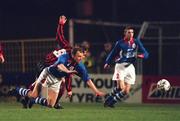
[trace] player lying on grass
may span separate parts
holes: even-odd
[[[29,104],[30,108],[34,103],[49,107],[54,107],[59,91],[60,87],[60,84],[64,81],[64,77],[68,76],[70,74],[75,74],[79,76],[92,90],[96,95],[104,96],[104,93],[98,90],[90,78],[87,72],[86,68],[82,62],[82,60],[84,57],[83,50],[80,48],[74,48],[72,51],[72,55],[66,54],[64,54],[58,58],[58,60],[52,65],[44,69],[37,80],[34,88],[32,92],[30,89],[18,88],[16,88],[17,93],[22,96],[26,96],[30,98],[31,98],[30,105]],[[45,98],[39,97],[38,92],[39,92],[38,89],[39,85],[45,86],[48,87],[48,95],[47,99]],[[46,79],[44,83],[42,85],[41,80]]]
[[[131,87],[135,82],[135,69],[134,65],[133,65],[137,58],[148,58],[148,53],[139,39],[135,39],[134,36],[134,29],[131,27],[129,26],[125,28],[124,33],[124,38],[121,39],[116,42],[115,46],[110,53],[107,58],[105,63],[104,68],[108,68],[111,61],[118,57],[115,62],[116,63],[115,65],[114,74],[112,80],[113,80],[117,83],[116,84],[112,91],[111,95],[107,97],[104,103],[104,106],[114,107],[114,104],[118,102],[116,101],[123,99],[124,96],[128,95],[129,91],[130,91]],[[141,53],[142,54],[137,54],[137,48]]]

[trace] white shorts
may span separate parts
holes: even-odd
[[[43,86],[48,88],[49,89],[53,90],[54,92],[59,93],[59,92],[61,85],[61,84],[64,79],[65,78],[58,79],[60,78],[52,77],[53,76],[49,74],[46,79],[46,80],[43,84]]]
[[[131,64],[126,67],[126,65],[129,63],[116,63],[113,76],[112,80],[121,80],[127,83],[132,85],[135,84],[135,79],[136,77],[135,72],[135,68],[133,64]]]
[[[64,81],[65,80],[64,77],[60,78],[57,78],[53,76],[50,74],[49,73],[47,69],[46,67],[45,70],[44,68],[37,80],[37,83],[41,83],[43,86],[49,88],[47,89],[51,89],[57,93],[59,92],[60,86],[63,80]],[[43,81],[45,78],[45,82],[43,84],[42,83],[42,79]]]

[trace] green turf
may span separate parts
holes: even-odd
[[[130,104],[122,103],[117,105],[115,109],[109,108],[104,108],[102,104],[98,103],[91,103],[87,104],[83,103],[63,103],[64,109],[60,110],[46,108],[38,106],[33,107],[33,109],[22,109],[20,104],[14,103],[4,103],[0,102],[0,121],[180,121],[180,105],[161,105],[139,104]]]

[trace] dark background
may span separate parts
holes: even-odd
[[[50,37],[55,37],[56,28],[58,17],[63,14],[70,18],[86,18],[96,20],[110,21],[126,23],[141,23],[144,21],[176,21],[180,20],[180,4],[179,0],[0,0],[0,40],[5,39],[22,39],[27,38]]]

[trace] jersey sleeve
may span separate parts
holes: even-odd
[[[61,48],[71,48],[69,41],[65,39],[64,34],[64,25],[62,24],[58,24],[56,36],[56,40],[58,44]]]
[[[118,53],[119,50],[120,52],[120,47],[119,49],[120,45],[119,46],[120,42],[118,41],[117,41],[114,47],[111,51],[107,57],[105,62],[106,64],[110,64],[114,58],[115,58],[117,53]]]
[[[82,63],[80,63],[76,69],[76,71],[79,73],[77,75],[85,82],[87,82],[90,78],[88,74],[87,70],[84,64]]]
[[[138,46],[138,51],[143,54],[143,58],[147,59],[149,57],[149,53],[147,51],[144,47],[142,43],[139,39],[136,39],[136,42]]]
[[[47,66],[49,66],[53,64],[57,61],[58,58],[52,53],[54,52],[49,52],[51,53],[48,53],[45,57],[44,61]]]

